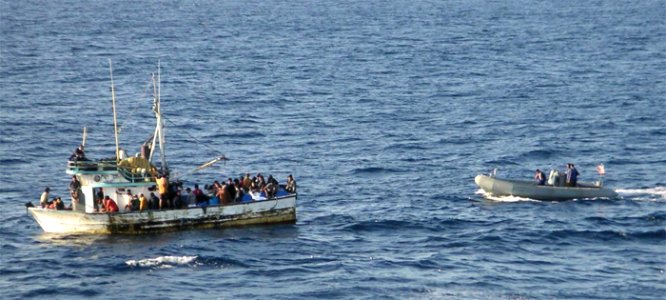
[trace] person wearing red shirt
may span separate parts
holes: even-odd
[[[115,201],[108,196],[106,196],[103,203],[104,205],[105,212],[110,213],[114,213],[119,211],[119,209]]]

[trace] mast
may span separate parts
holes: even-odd
[[[116,149],[115,151],[116,155],[116,161],[118,162],[120,158],[119,155],[119,140],[118,136],[117,117],[116,108],[115,91],[113,78],[112,63],[110,58],[109,61],[110,75],[111,81],[112,103],[113,112],[114,130]]]
[[[82,141],[81,145],[85,147],[87,135],[87,128],[84,126],[83,128]]]
[[[152,162],[152,158],[155,151],[154,151],[156,143],[159,142],[160,150],[161,166],[161,170],[162,174],[168,174],[168,167],[166,162],[165,147],[164,130],[164,126],[161,114],[160,93],[160,65],[158,61],[158,70],[157,79],[156,81],[154,73],[153,75],[154,99],[153,104],[153,110],[156,115],[157,123],[152,143],[151,150],[149,157],[149,161]]]
[[[153,85],[154,92],[153,97],[153,110],[156,115],[157,124],[154,132],[150,149],[150,153],[148,158],[151,163],[153,163],[153,155],[155,151],[154,151],[159,132],[160,126],[160,119],[158,107],[158,101],[156,97],[157,93],[156,89],[155,74],[153,73],[151,78]]]
[[[164,125],[161,115],[161,65],[158,59],[158,67],[157,88],[158,110],[158,120],[160,128],[159,137],[160,135],[160,152],[162,163],[162,170],[163,174],[168,174],[168,167],[166,161],[165,148]]]

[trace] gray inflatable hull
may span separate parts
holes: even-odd
[[[619,196],[614,190],[589,184],[579,183],[577,187],[572,187],[545,185],[538,185],[532,181],[511,180],[492,177],[484,175],[479,175],[475,177],[475,183],[487,193],[497,196],[515,196],[539,200],[554,201],[559,201],[575,199],[596,198],[613,198]]]

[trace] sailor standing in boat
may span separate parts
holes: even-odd
[[[566,180],[567,186],[574,187],[576,186],[577,182],[577,177],[579,174],[573,163],[568,163],[567,166]]]

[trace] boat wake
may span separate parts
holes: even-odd
[[[533,202],[540,202],[540,200],[533,199],[529,198],[514,196],[495,196],[489,193],[487,193],[482,189],[480,189],[475,192],[475,194],[483,195],[482,196],[489,200],[501,202],[522,202],[526,201]]]
[[[653,188],[631,189],[617,189],[616,192],[622,196],[627,197],[631,197],[635,200],[656,201],[666,201],[666,187],[655,187]]]
[[[125,262],[128,266],[135,267],[147,267],[170,268],[179,265],[186,265],[192,263],[198,256],[162,256],[160,257],[147,259],[135,260],[129,260]]]

